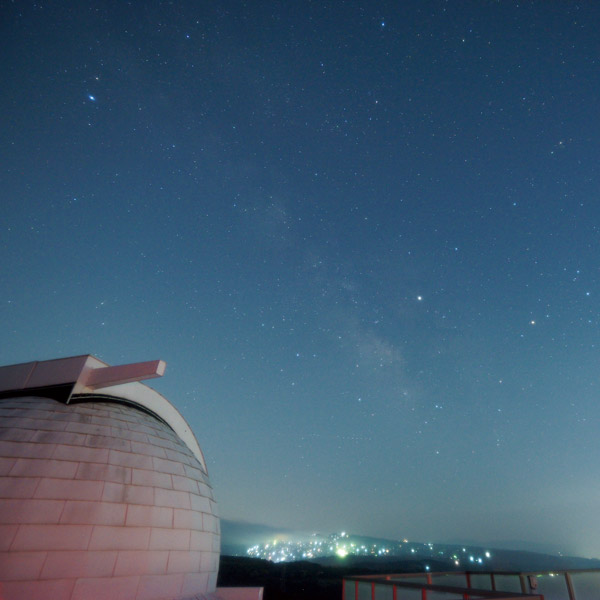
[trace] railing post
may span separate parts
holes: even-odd
[[[355,582],[355,600],[359,600],[359,582],[357,579]]]
[[[576,600],[573,584],[570,573],[566,572],[565,573],[565,578],[568,591],[569,597],[570,600]]]
[[[427,590],[424,588],[422,588],[421,591],[421,600],[427,600]]]
[[[491,587],[493,591],[496,591],[496,587],[495,576],[493,572],[491,574],[490,572],[491,582]]]
[[[521,590],[523,594],[527,594],[528,592],[527,588],[526,577],[523,573],[519,573],[520,584],[521,586]]]
[[[393,600],[397,600],[397,588],[395,584],[393,586]]]
[[[465,573],[467,588],[471,588],[471,577],[469,572],[465,572]]]
[[[376,596],[375,584],[373,581],[371,584],[371,600],[375,600]]]

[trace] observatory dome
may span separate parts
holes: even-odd
[[[89,356],[0,368],[0,595],[4,600],[46,598],[69,600],[89,598],[160,599],[201,598],[215,591],[220,545],[219,520],[202,453],[185,421],[172,405],[157,392],[138,382],[165,367],[157,362],[111,367]]]

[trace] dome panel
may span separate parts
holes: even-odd
[[[171,598],[209,593],[215,590],[220,541],[218,516],[209,480],[204,467],[193,452],[163,420],[133,406],[105,396],[94,397],[87,394],[83,403],[74,395],[69,405],[42,396],[0,399],[0,541],[0,582],[5,599],[31,597],[54,590],[52,598],[70,600],[81,597],[103,597],[110,590],[111,597],[125,596],[132,599]]]

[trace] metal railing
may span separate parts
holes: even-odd
[[[457,599],[470,600],[522,598],[549,600],[600,600],[600,569],[594,570],[542,571],[521,572],[513,571],[479,571],[471,572],[463,571],[390,574],[346,577],[343,582],[343,600],[453,600]]]

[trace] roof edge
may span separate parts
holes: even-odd
[[[122,398],[155,414],[166,422],[186,445],[198,460],[206,474],[207,469],[203,454],[190,426],[176,408],[163,396],[155,390],[142,383],[141,380],[162,376],[166,366],[164,361],[158,360],[115,366],[111,366],[92,355],[80,355],[71,357],[41,361],[36,361],[0,367],[0,399],[12,396],[37,395],[47,396],[68,404],[74,394],[103,394]],[[60,389],[60,394],[50,393]]]

